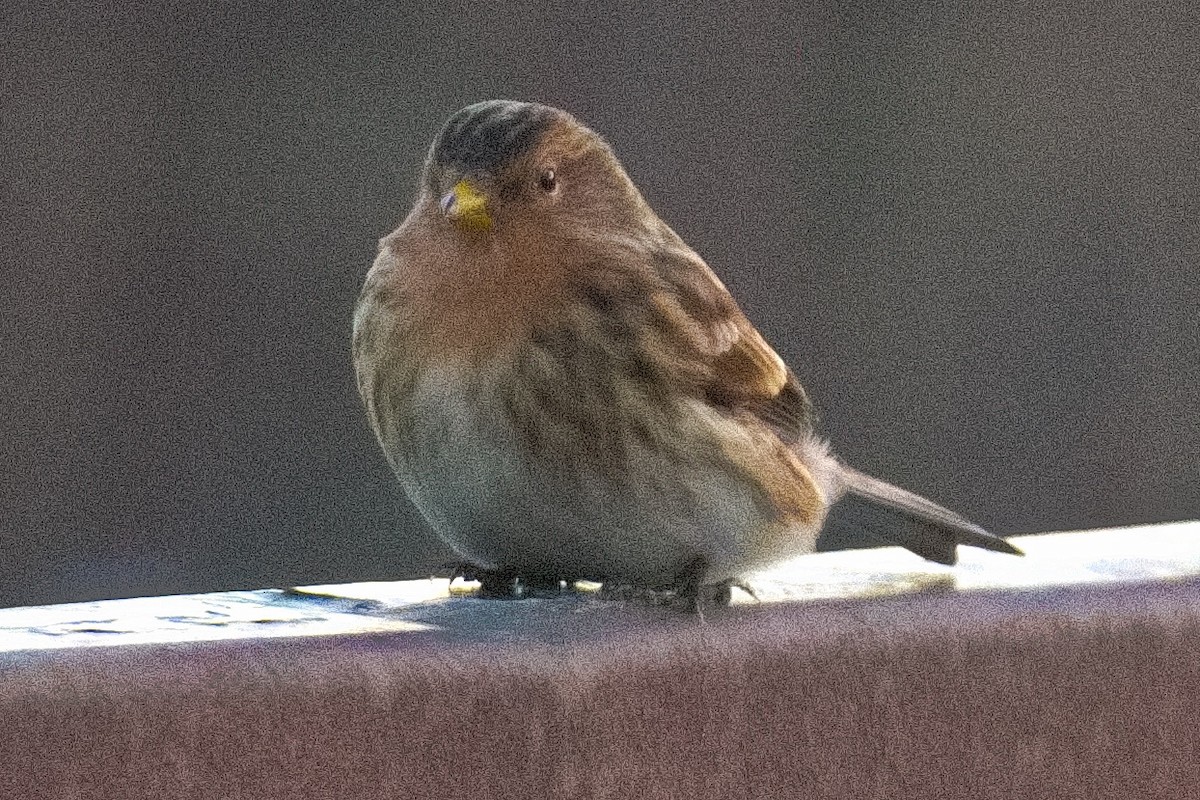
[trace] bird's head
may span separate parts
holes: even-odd
[[[657,284],[652,250],[687,250],[647,205],[604,140],[565,111],[534,103],[494,100],[467,106],[450,117],[434,140],[425,163],[416,203],[400,227],[380,242],[381,251],[367,285],[385,287],[404,298],[404,323],[422,332],[418,338],[439,352],[484,353],[527,340],[534,330],[559,324],[583,298]]]
[[[494,236],[520,238],[524,236],[601,231],[617,225],[628,231],[630,223],[645,219],[648,209],[605,141],[566,112],[539,104],[493,99],[468,106],[455,113],[442,128],[429,152],[422,181],[425,203],[437,203],[437,211],[456,234],[474,242]]]

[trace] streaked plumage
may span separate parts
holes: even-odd
[[[396,231],[383,239],[355,311],[354,362],[369,421],[406,492],[434,530],[473,566],[503,576],[624,581],[653,588],[728,581],[781,558],[812,550],[830,505],[849,492],[875,509],[890,510],[898,542],[928,558],[952,564],[958,542],[1010,553],[1016,549],[940,506],[840,465],[814,433],[809,400],[795,376],[758,333],[708,266],[650,209],[602,139],[564,112],[535,104],[493,101],[467,107],[451,117],[431,147],[414,208]]]

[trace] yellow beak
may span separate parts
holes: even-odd
[[[487,207],[487,197],[468,181],[464,179],[456,183],[452,190],[441,199],[440,203],[444,216],[462,230],[470,232],[479,232],[489,229],[492,223]]]

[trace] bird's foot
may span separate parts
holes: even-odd
[[[729,579],[714,583],[704,583],[709,563],[703,558],[696,558],[682,569],[673,581],[665,585],[656,587],[617,582],[604,582],[600,590],[600,596],[607,600],[630,601],[652,606],[668,606],[696,614],[703,620],[705,609],[725,607],[731,605],[733,589],[741,589],[757,601],[758,596],[748,583],[740,579]]]
[[[556,577],[547,575],[536,575],[522,576],[516,570],[503,568],[491,570],[484,569],[468,564],[460,564],[454,570],[451,577],[451,583],[460,578],[465,581],[479,582],[479,588],[474,596],[491,599],[519,599],[534,596],[558,595],[568,586],[564,581]]]
[[[732,578],[714,583],[702,583],[709,567],[707,561],[702,558],[697,558],[692,562],[677,576],[674,591],[678,603],[686,610],[696,612],[703,621],[705,608],[724,608],[731,605],[733,589],[740,589],[758,601],[758,596],[750,585],[742,579]]]
[[[718,592],[717,604],[721,606],[729,606],[732,602],[732,589],[738,589],[748,595],[756,602],[762,602],[757,593],[751,585],[743,579],[731,578],[716,584],[712,584],[712,588]]]

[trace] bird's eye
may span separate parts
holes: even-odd
[[[556,191],[558,187],[558,179],[555,170],[551,169],[546,169],[540,175],[538,181],[538,185],[541,190],[547,193],[552,193]]]

